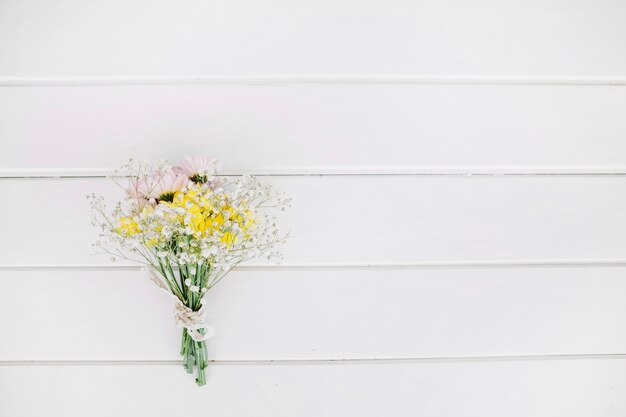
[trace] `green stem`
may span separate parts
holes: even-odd
[[[176,277],[171,266],[171,265],[170,261],[168,257],[165,257],[164,260],[168,270],[172,277],[173,283],[181,296],[181,300],[186,300],[185,293],[181,287],[180,288],[178,281],[177,283]],[[179,273],[180,275],[180,271],[179,269]],[[184,284],[182,287],[184,288]]]
[[[181,347],[181,355],[183,359],[183,366],[187,373],[193,373],[196,367],[196,382],[198,386],[202,386],[206,384],[206,369],[208,366],[208,350],[206,341],[194,341],[185,328],[183,328]],[[201,265],[179,265],[179,271],[181,283],[185,288],[184,280],[188,278],[191,279],[193,285],[196,285],[202,288],[207,284],[211,270],[210,265]],[[202,307],[200,301],[202,297],[202,293],[196,294],[187,290],[185,300],[185,305],[195,311]],[[190,268],[195,268],[195,274],[190,274]],[[199,331],[203,334],[203,329]]]
[[[165,257],[166,261],[162,261],[161,259],[158,259],[160,269],[165,279],[173,294],[177,296],[180,300],[184,302],[185,298],[179,287],[177,283],[176,277],[173,272],[168,260]],[[166,265],[169,268],[165,268]],[[170,274],[168,276],[168,270]]]
[[[180,355],[184,357],[185,357],[186,353],[186,344],[187,342],[186,337],[188,336],[186,327],[185,329],[184,327],[182,330],[181,344],[181,348]]]
[[[197,375],[196,382],[198,386],[202,386],[206,384],[206,375],[205,370],[207,366],[206,361],[205,353],[206,347],[206,341],[195,342],[195,350],[197,357],[196,356]]]
[[[187,372],[191,374],[193,371],[195,360],[195,356],[193,339],[187,334],[186,335],[187,341],[186,368]]]

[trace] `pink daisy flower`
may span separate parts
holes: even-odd
[[[178,167],[174,168],[175,172],[186,175],[190,180],[196,183],[205,183],[215,176],[219,166],[219,161],[216,159],[203,156],[197,156],[191,157],[187,156],[182,164]]]
[[[175,194],[187,185],[188,181],[187,176],[170,171],[155,180],[153,184],[149,187],[146,193],[146,198],[151,202],[158,201],[156,202],[163,201],[172,202]]]

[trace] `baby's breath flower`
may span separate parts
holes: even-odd
[[[220,274],[247,260],[265,255],[273,259],[279,258],[274,249],[288,237],[280,232],[274,216],[267,215],[269,211],[278,212],[289,206],[290,201],[284,194],[275,192],[269,184],[261,183],[254,177],[246,175],[234,181],[217,176],[217,162],[206,158],[190,158],[183,168],[170,167],[164,160],[151,165],[139,160],[132,160],[115,171],[110,177],[126,191],[127,201],[116,203],[111,211],[107,211],[104,199],[93,194],[87,196],[92,212],[92,223],[101,230],[101,236],[95,247],[116,257],[137,260],[165,270],[170,266],[187,265],[188,276],[195,276],[197,267],[207,264],[212,274]]]

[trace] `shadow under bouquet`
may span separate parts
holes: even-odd
[[[98,252],[111,254],[114,259],[132,260],[144,264],[144,271],[155,284],[176,299],[175,320],[182,328],[181,354],[185,370],[190,374],[196,369],[198,386],[206,384],[205,370],[208,364],[206,340],[213,336],[215,330],[206,324],[206,309],[205,294],[219,282],[234,267],[242,262],[263,256],[280,261],[280,254],[273,250],[288,237],[278,229],[274,210],[283,211],[290,203],[282,193],[275,192],[271,186],[260,182],[252,176],[230,177],[218,176],[218,161],[204,157],[188,157],[182,165],[172,167],[163,162],[152,164],[133,160],[119,168],[109,177],[126,192],[126,201],[117,203],[110,212],[106,208],[104,198],[93,194],[88,196],[92,217],[92,223],[100,229],[100,239],[93,245]]]

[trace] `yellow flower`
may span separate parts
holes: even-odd
[[[220,240],[224,243],[225,243],[227,248],[229,248],[235,243],[237,239],[235,234],[229,231],[224,233],[224,234]]]
[[[235,222],[243,232],[244,239],[249,239],[248,229],[255,223],[253,211],[247,209],[238,211],[228,203],[224,204],[217,194],[213,193],[210,189],[203,189],[198,185],[190,185],[185,192],[180,191],[176,193],[171,203],[160,202],[176,208],[182,208],[186,213],[177,216],[177,220],[182,223],[188,219],[185,225],[191,229],[194,235],[199,238],[216,234],[221,235],[221,240],[230,248],[237,240],[237,234],[230,229],[225,229],[226,221]]]
[[[133,218],[129,217],[121,217],[119,220],[119,225],[115,228],[116,232],[125,237],[134,235],[140,232],[139,226]]]

